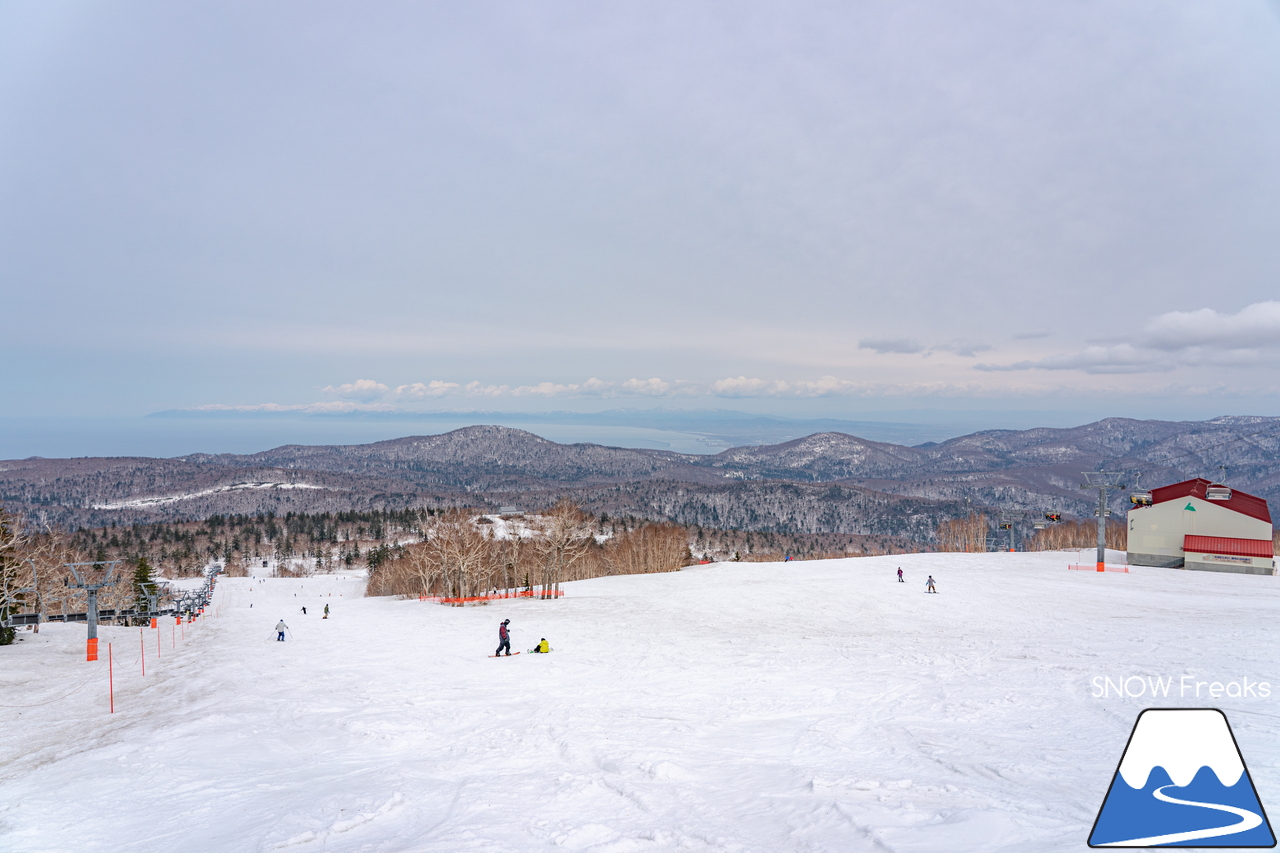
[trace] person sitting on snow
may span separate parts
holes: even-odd
[[[540,642],[530,651],[533,653],[549,653],[550,649],[549,644],[546,638],[542,638]]]

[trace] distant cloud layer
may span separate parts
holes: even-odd
[[[653,378],[608,381],[593,377],[579,383],[544,382],[528,385],[495,385],[474,381],[463,383],[437,380],[392,386],[368,379],[322,388],[325,393],[355,403],[409,403],[451,397],[476,398],[542,397],[546,398],[703,397],[730,399],[759,398],[811,398],[853,396],[892,396],[922,394],[956,395],[981,390],[977,384],[856,382],[826,375],[812,380],[777,380],[741,375],[707,382]]]
[[[1055,355],[1036,360],[1025,360],[1009,364],[976,364],[975,369],[990,372],[1037,370],[1072,370],[1095,374],[1114,374],[1170,372],[1184,366],[1253,366],[1275,362],[1280,354],[1280,301],[1266,301],[1250,305],[1235,314],[1224,314],[1209,308],[1188,312],[1169,312],[1153,318],[1135,334],[1132,342],[1090,346],[1076,353]]]
[[[879,354],[921,354],[927,357],[937,351],[948,352],[965,357],[974,357],[977,353],[991,350],[992,346],[962,341],[954,341],[926,346],[911,339],[901,338],[867,338],[859,341],[859,348],[873,351]]]

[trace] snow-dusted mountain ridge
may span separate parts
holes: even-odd
[[[714,456],[554,442],[518,429],[481,424],[437,435],[407,437],[361,445],[288,445],[253,454],[197,454],[171,459],[126,458],[28,459],[0,463],[0,502],[76,523],[110,523],[95,506],[154,517],[193,517],[217,512],[314,511],[381,506],[518,503],[538,507],[566,495],[595,510],[706,525],[798,532],[868,532],[913,534],[942,518],[981,507],[1091,514],[1090,497],[1079,489],[1081,472],[1099,467],[1142,474],[1141,484],[1150,487],[1193,476],[1222,477],[1224,465],[1230,484],[1267,498],[1280,498],[1280,418],[1231,417],[1202,422],[1142,421],[1114,418],[1070,429],[990,430],[918,447],[876,442],[837,432],[824,432],[778,444],[730,448]],[[248,484],[278,484],[279,488],[248,488]]]

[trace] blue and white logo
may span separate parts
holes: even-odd
[[[1274,847],[1277,843],[1225,715],[1217,709],[1147,709],[1140,713],[1089,838],[1089,847]]]

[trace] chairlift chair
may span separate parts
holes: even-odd
[[[1232,496],[1232,492],[1230,488],[1221,484],[1210,484],[1206,490],[1206,499],[1213,501],[1223,501],[1230,500]]]
[[[1141,489],[1136,489],[1131,492],[1129,499],[1132,505],[1139,507],[1143,507],[1152,505],[1152,495],[1149,490]]]
[[[1050,512],[1044,514],[1044,519],[1048,522],[1052,523],[1056,523],[1060,521],[1062,517],[1060,513],[1054,513]]]

